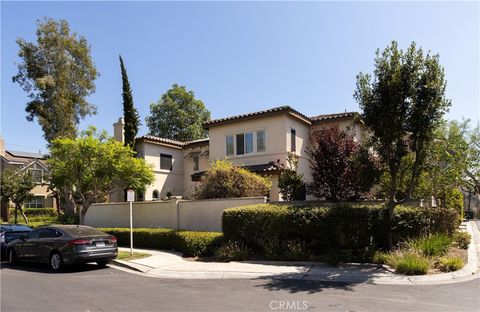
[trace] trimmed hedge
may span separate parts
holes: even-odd
[[[212,255],[217,247],[222,243],[223,237],[222,233],[214,232],[177,231],[172,229],[158,228],[135,228],[133,231],[134,246],[138,248],[146,248],[172,250],[183,252],[184,256],[205,256]],[[129,246],[130,242],[130,228],[100,228],[98,229],[116,237],[119,245],[124,246]]]
[[[27,217],[53,217],[57,215],[57,211],[53,208],[23,208],[24,212],[26,213]],[[10,218],[12,218],[14,214],[14,208],[10,208],[9,214]],[[18,216],[22,217],[19,211]]]
[[[378,243],[382,241],[384,231],[383,212],[383,206],[379,205],[341,203],[335,204],[317,203],[313,202],[305,204],[264,204],[228,209],[224,211],[222,218],[222,226],[226,241],[240,241],[245,243],[251,248],[258,250],[264,249],[265,243],[274,239],[282,241],[298,241],[305,242],[310,250],[320,254],[334,250],[349,250],[355,253],[378,247]],[[397,242],[429,233],[453,233],[458,226],[458,216],[455,211],[447,209],[426,209],[398,206],[395,210],[392,226],[394,241]]]

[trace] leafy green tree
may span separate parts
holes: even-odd
[[[45,19],[37,22],[37,43],[29,42],[19,38],[16,43],[20,46],[19,55],[21,62],[18,66],[18,73],[12,79],[21,86],[31,100],[26,106],[27,120],[33,121],[36,117],[43,131],[45,139],[49,142],[58,137],[75,137],[80,119],[96,112],[96,107],[87,101],[87,97],[95,91],[94,81],[98,75],[90,54],[90,48],[85,38],[75,33],[71,33],[68,22],[64,20],[57,21],[51,18]]]
[[[18,168],[9,168],[2,173],[0,183],[1,181],[1,191],[2,201],[6,202],[11,201],[15,206],[15,223],[17,223],[17,211],[20,211],[24,219],[26,224],[28,224],[28,219],[23,209],[23,204],[29,200],[33,199],[34,195],[30,193],[35,185],[30,172],[26,169],[22,170]]]
[[[210,119],[210,113],[206,108],[202,101],[195,99],[193,91],[187,91],[185,87],[174,84],[171,89],[166,92],[157,103],[150,104],[150,116],[146,117],[146,122],[149,129],[149,133],[152,135],[180,141],[188,141],[207,137],[207,131],[202,128],[202,124]]]
[[[125,68],[123,60],[121,56],[119,56],[122,78],[122,89],[124,120],[124,127],[125,145],[134,148],[135,138],[138,132],[138,129],[140,125],[140,118],[138,112],[134,106],[131,88],[130,85],[126,69]]]
[[[395,206],[402,201],[410,199],[425,161],[426,149],[433,138],[434,131],[440,122],[451,103],[445,97],[446,83],[444,69],[440,64],[438,55],[424,54],[421,48],[419,50],[413,42],[406,51],[398,49],[397,43],[393,41],[383,52],[377,50],[373,75],[360,73],[357,77],[356,89],[354,96],[363,111],[362,117],[366,126],[372,133],[371,139],[382,164],[390,174],[390,181],[386,211],[386,248],[392,248],[391,223]],[[403,158],[407,156],[409,150],[413,151],[415,159],[412,168],[412,173],[406,195],[404,199],[397,198],[399,169]]]
[[[74,139],[68,138],[60,138],[53,141],[50,148],[51,156],[48,161],[51,171],[51,178],[53,185],[70,191],[75,200],[80,217],[80,223],[83,224],[85,215],[91,205],[96,202],[104,201],[110,193],[123,190],[128,187],[141,190],[154,181],[154,175],[152,169],[146,164],[144,159],[136,158],[135,153],[132,149],[113,139],[107,137],[105,133],[98,134],[95,128],[91,127],[78,138]]]
[[[202,178],[200,184],[193,196],[198,199],[225,198],[249,197],[258,196],[265,196],[269,191],[271,187],[271,183],[269,178],[258,175],[238,166],[227,160],[218,160],[213,162]]]
[[[306,189],[305,183],[303,181],[303,175],[297,172],[298,166],[298,156],[290,152],[287,156],[287,165],[282,168],[281,172],[279,177],[278,186],[281,192],[283,199],[288,201],[297,200],[304,200]]]

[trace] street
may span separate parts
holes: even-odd
[[[94,264],[69,268],[63,273],[51,273],[44,266],[36,264],[22,264],[14,267],[2,262],[1,271],[1,311],[202,311],[299,311],[303,310],[324,311],[480,311],[480,278],[469,282],[432,286],[408,286],[313,282],[309,281],[265,279],[241,280],[237,279],[233,280],[218,279],[214,280],[182,280],[151,278],[109,268],[100,269]]]

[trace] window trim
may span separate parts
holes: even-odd
[[[198,155],[196,155],[192,157],[193,167],[193,171],[195,172],[199,171],[200,167],[200,156]]]
[[[257,129],[252,129],[236,132],[231,132],[225,135],[225,157],[239,158],[264,154],[267,152],[267,132],[265,128],[255,128]],[[246,135],[252,133],[252,151],[247,153],[246,142]],[[258,151],[258,133],[263,131],[263,136],[264,146],[263,151]],[[243,153],[238,154],[237,136],[243,136]],[[227,142],[229,138],[233,138],[233,154],[228,154],[228,146]]]

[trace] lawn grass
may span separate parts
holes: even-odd
[[[116,259],[120,260],[124,260],[126,261],[130,260],[134,260],[143,258],[151,256],[151,254],[146,253],[134,252],[132,257],[130,251],[119,251],[118,255]]]

